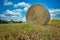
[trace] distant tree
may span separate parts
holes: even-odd
[[[2,20],[0,18],[0,23],[2,23]]]
[[[19,21],[19,23],[22,23],[22,21]]]
[[[19,23],[17,21],[11,20],[10,19],[10,23]]]
[[[1,20],[0,18],[0,24],[3,23],[22,23],[22,21],[21,21],[17,22],[19,21],[9,20],[11,21]]]
[[[9,22],[5,20],[1,20],[0,18],[0,23],[7,23]]]
[[[10,23],[13,23],[13,20],[10,20]]]

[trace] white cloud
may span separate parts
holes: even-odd
[[[15,9],[16,8],[21,6],[24,7],[23,10],[24,11],[26,12],[31,5],[29,3],[21,2],[17,4],[14,4]]]
[[[26,22],[26,17],[24,17],[26,16],[22,17],[22,21],[25,22]]]
[[[49,12],[52,13],[60,13],[60,9],[49,9]]]
[[[7,10],[6,9],[5,14],[17,15],[21,13],[23,11],[21,9],[18,9],[14,10],[10,11],[12,10]]]
[[[11,5],[15,8],[17,8],[13,10],[9,10],[9,9],[3,12],[4,15],[6,15],[7,20],[13,19],[16,20],[21,20],[25,22],[26,22],[26,17],[24,16],[23,18],[22,14],[23,16],[22,12],[26,13],[26,12],[31,5],[30,4],[25,2],[21,2],[16,4],[12,4],[14,3],[7,0],[5,0],[4,3],[5,6],[7,6]],[[16,9],[19,7],[23,7],[24,8]]]
[[[31,6],[29,3],[21,2],[17,4],[14,4],[14,6],[15,8],[20,6],[27,7]]]
[[[8,6],[9,5],[13,5],[13,3],[8,1],[9,0],[5,0],[4,3],[4,5]]]
[[[55,16],[56,14],[60,14],[60,9],[49,9],[50,14],[51,16]]]
[[[3,2],[5,3],[3,4],[8,6],[9,5],[13,5],[13,3],[11,2]]]
[[[21,15],[22,10],[20,9],[17,9],[13,10],[7,10],[3,12],[0,16],[1,18],[1,16],[5,15],[7,17],[3,20],[12,20],[10,19],[17,21],[23,20],[22,19],[22,13]],[[3,14],[4,15],[2,15],[2,14]],[[3,16],[3,18],[4,18],[4,17]]]
[[[49,9],[50,15],[52,20],[53,18],[54,20],[55,15],[56,17],[58,13],[60,16],[60,9]]]
[[[50,14],[50,16],[55,16],[57,14]]]
[[[15,18],[16,17],[18,16],[11,16]]]
[[[29,7],[25,7],[25,8],[23,9],[26,13]]]
[[[3,14],[0,14],[0,17],[7,17]]]
[[[22,10],[27,11],[29,9],[26,7]]]

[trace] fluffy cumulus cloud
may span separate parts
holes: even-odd
[[[59,17],[56,15],[60,15],[60,9],[49,9],[50,15],[52,20],[55,16]]]
[[[60,10],[60,9],[49,9],[50,14],[51,13],[58,12],[59,14]]]
[[[25,15],[22,19],[23,22],[26,22],[26,17]]]
[[[29,3],[21,2],[20,3],[14,4],[15,9],[16,8],[21,6],[25,8],[22,9],[25,11],[29,10],[28,9],[31,5]]]
[[[5,3],[3,4],[8,6],[9,5],[13,5],[13,3],[11,2],[3,2]]]
[[[7,10],[1,14],[0,13],[0,17],[4,18],[4,20],[12,20],[10,19],[17,21],[23,20],[22,19],[22,13],[21,15],[22,10],[21,9],[18,9],[14,10]]]
[[[25,14],[28,9],[31,5],[30,4],[25,2],[21,2],[16,4],[11,3],[13,2],[9,2],[6,0],[4,1],[4,5],[8,5],[7,6],[11,5],[16,9],[12,10],[9,10],[9,9],[3,12],[3,15],[6,16],[7,20],[13,19],[13,20],[17,21],[22,20],[20,21],[26,22],[26,14],[25,16],[21,16]],[[22,9],[17,7],[24,7]],[[25,12],[24,13],[24,14],[21,13]]]
[[[25,7],[29,7],[31,5],[29,3],[21,2],[20,3],[14,4],[14,7],[24,6]]]
[[[21,14],[22,10],[21,9],[18,9],[14,10],[7,10],[6,9],[5,14],[16,15]]]
[[[0,17],[7,17],[3,14],[0,14]]]
[[[8,1],[9,0],[5,0],[4,3],[4,5],[8,6],[9,5],[13,5],[13,3]]]

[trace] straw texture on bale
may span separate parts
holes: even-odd
[[[26,16],[26,20],[28,23],[41,25],[47,24],[48,20],[49,22],[50,16],[50,15],[48,11],[44,6],[39,4],[34,4],[36,5],[32,5],[28,10]]]

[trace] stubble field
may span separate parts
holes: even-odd
[[[14,23],[4,24],[0,24],[0,40],[60,40],[60,21],[59,23],[57,22],[58,23],[54,22],[53,23],[51,22],[50,22],[46,25],[41,25],[43,26],[39,25],[34,25],[27,23]]]

